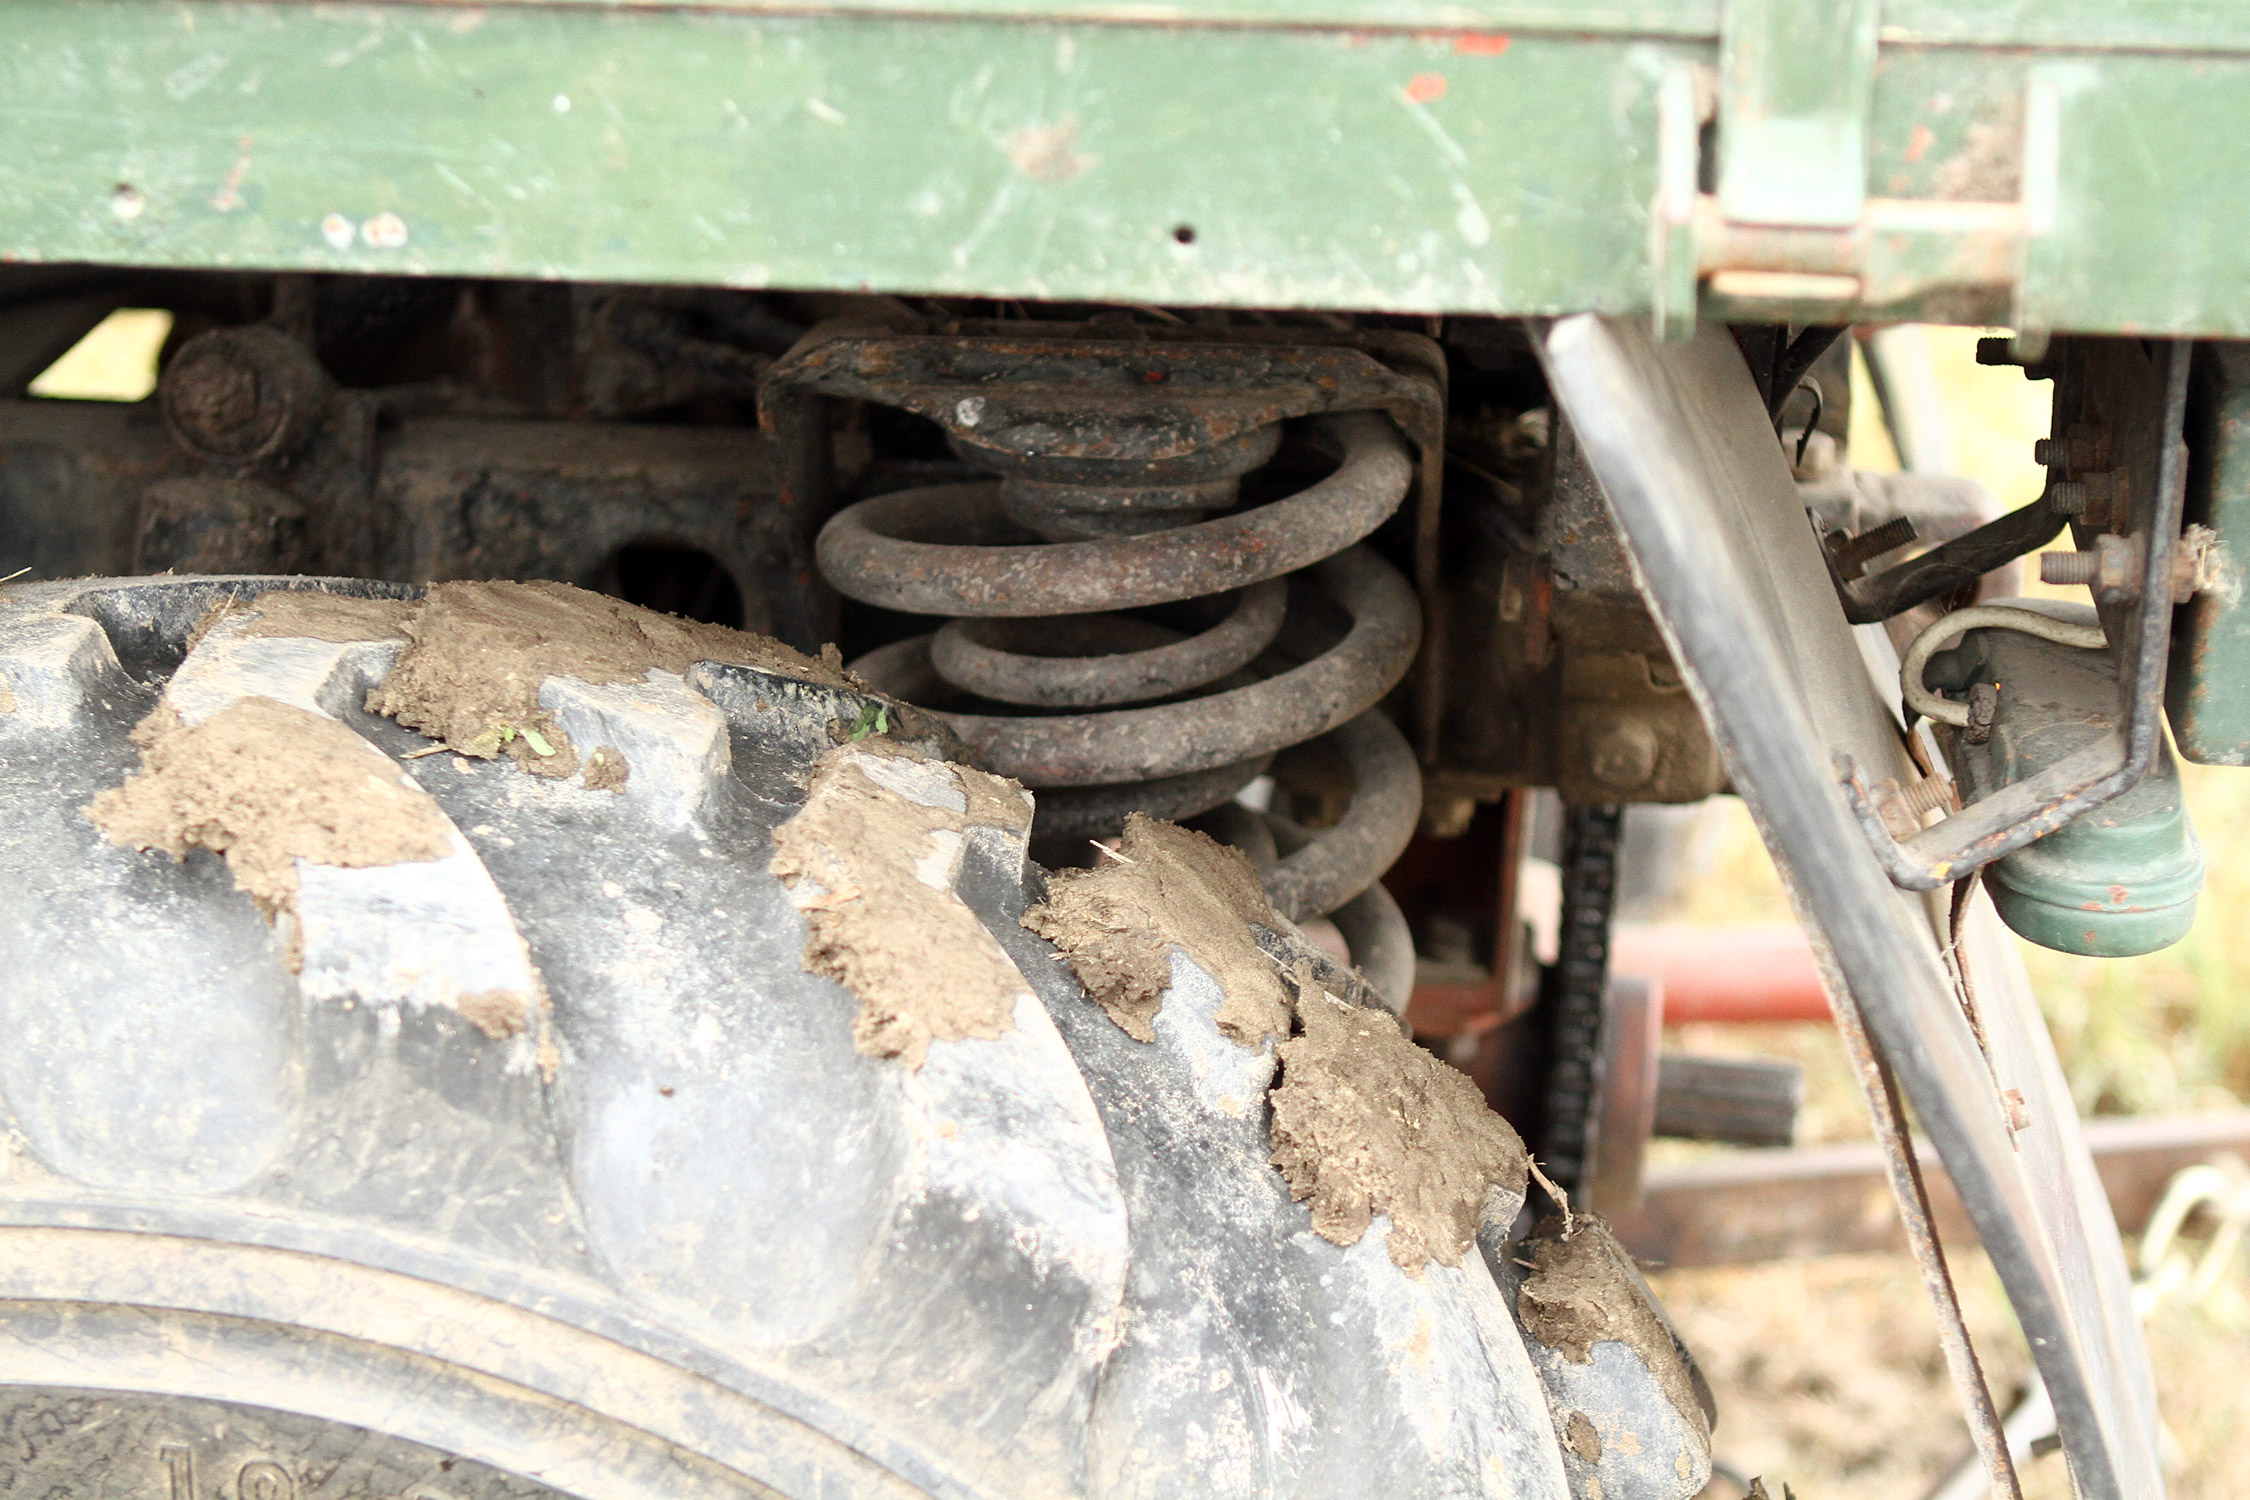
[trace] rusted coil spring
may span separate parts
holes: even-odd
[[[1225,804],[1285,747],[1326,735],[1352,772],[1354,795],[1345,817],[1263,873],[1276,908],[1295,921],[1330,912],[1368,889],[1409,840],[1421,806],[1419,768],[1398,729],[1372,706],[1405,675],[1419,642],[1419,610],[1406,580],[1358,542],[1396,510],[1412,478],[1411,456],[1389,420],[1371,412],[1316,418],[1315,435],[1341,458],[1333,473],[1300,493],[1241,512],[1201,519],[1234,504],[1239,477],[1274,454],[1278,424],[1181,457],[1144,461],[1024,458],[961,445],[1002,479],[901,492],[856,503],[829,521],[816,546],[821,572],[845,595],[896,610],[958,617],[937,632],[878,649],[852,664],[875,687],[929,705],[961,692],[1046,712],[1034,715],[940,712],[982,764],[1039,791],[1041,834],[1108,835],[1134,810],[1180,819]],[[1303,661],[1286,657],[1289,574],[1300,570],[1351,618],[1343,639]],[[1239,590],[1232,610],[1215,626],[1191,636],[1107,611],[1184,601]],[[1038,544],[976,545],[938,538],[989,536],[1012,523],[1049,539]]]

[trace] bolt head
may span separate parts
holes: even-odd
[[[1633,719],[1610,724],[1596,735],[1589,748],[1589,769],[1595,778],[1605,784],[1623,791],[1645,784],[1655,774],[1660,748],[1654,732],[1644,723]]]

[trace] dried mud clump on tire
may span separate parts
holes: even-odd
[[[735,663],[837,687],[855,686],[839,666],[764,637],[705,622],[683,620],[555,581],[441,583],[399,617],[396,628],[411,642],[394,669],[367,697],[367,708],[427,734],[462,755],[487,759],[506,755],[535,775],[563,778],[579,770],[579,751],[537,702],[540,685],[548,676],[564,676],[595,685],[640,681],[651,668],[681,674],[696,661]],[[628,769],[613,749],[603,753],[618,764],[590,778],[601,785],[622,786]],[[260,598],[261,610],[277,595]]]
[[[295,860],[349,868],[437,860],[452,852],[450,828],[429,797],[343,723],[265,697],[246,697],[190,728],[167,706],[161,706],[132,732],[144,766],[120,786],[98,794],[84,811],[111,842],[128,847],[163,850],[180,860],[192,847],[222,854],[235,880],[269,917],[294,905],[298,889]]]
[[[1529,1160],[1516,1131],[1490,1109],[1472,1080],[1402,1035],[1393,1017],[1336,1000],[1311,984],[1307,974],[1296,1006],[1302,1030],[1279,1048],[1281,1082],[1271,1093],[1273,1158],[1296,1198],[1310,1204],[1314,1230],[1338,1245],[1356,1244],[1379,1213],[1389,1218],[1388,1250],[1395,1263],[1416,1274],[1432,1259],[1457,1267],[1475,1234],[1492,1188],[1521,1198]]]
[[[419,607],[413,601],[360,597],[332,593],[318,589],[265,592],[249,606],[256,614],[237,631],[238,638],[295,638],[341,643],[405,636],[404,622]],[[200,625],[197,639],[222,619],[241,608],[231,600],[215,608]]]
[[[1528,1255],[1531,1267],[1517,1293],[1517,1320],[1529,1335],[1575,1364],[1591,1363],[1594,1343],[1616,1341],[1634,1349],[1691,1430],[1709,1431],[1710,1418],[1673,1336],[1627,1251],[1599,1219],[1575,1214],[1567,1224],[1559,1215],[1543,1219],[1516,1252]]]
[[[1027,828],[1030,810],[1019,788],[986,772],[925,758],[883,741],[836,746],[815,763],[803,809],[776,829],[770,867],[807,921],[803,968],[835,980],[861,1001],[852,1032],[858,1051],[920,1068],[932,1041],[998,1037],[1013,1027],[1015,1005],[1032,994],[1020,972],[954,887],[972,823]]]
[[[1170,984],[1169,949],[1177,943],[1218,982],[1226,999],[1215,1021],[1224,1034],[1252,1048],[1268,1037],[1289,1034],[1291,1005],[1280,974],[1250,933],[1250,923],[1278,929],[1283,925],[1266,899],[1255,870],[1242,854],[1200,833],[1136,813],[1128,820],[1115,855],[1095,869],[1055,872],[1046,899],[1023,916],[1023,925],[1060,948],[1081,984],[1119,1027],[1141,1042],[1154,1041],[1153,1019]]]
[[[1248,1048],[1277,1036],[1280,1082],[1270,1093],[1272,1158],[1297,1200],[1310,1202],[1315,1230],[1339,1246],[1355,1245],[1381,1213],[1390,1219],[1388,1250],[1397,1265],[1417,1274],[1430,1259],[1459,1266],[1494,1187],[1520,1199],[1527,1173],[1527,1154],[1513,1129],[1489,1109],[1473,1082],[1403,1036],[1391,1014],[1348,1005],[1319,988],[1305,963],[1293,977],[1299,999],[1252,935],[1252,925],[1284,930],[1246,857],[1196,831],[1136,814],[1129,821],[1112,860],[1095,869],[1055,873],[1046,900],[1024,915],[1023,925],[1056,945],[1092,998],[1132,1037],[1149,1043],[1170,980],[1169,951],[1176,944],[1217,981],[1225,998],[1215,1020],[1222,1033]]]

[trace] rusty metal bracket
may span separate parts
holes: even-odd
[[[2121,670],[2123,726],[2101,740],[1901,841],[1885,823],[1875,791],[1849,755],[1838,755],[1835,766],[1852,810],[1890,879],[1905,890],[1930,891],[1960,879],[2105,805],[2137,784],[2153,763],[2160,742],[2174,595],[2164,584],[2180,536],[2188,459],[2184,438],[2191,346],[2183,341],[2165,345],[2156,486],[2137,533],[2140,577],[2159,582],[2104,610],[2104,623]]]

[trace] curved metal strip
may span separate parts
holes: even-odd
[[[950,529],[989,525],[1004,517],[998,486],[989,483],[946,486],[875,497],[849,507],[826,523],[815,547],[821,573],[832,585],[855,599],[893,609],[933,615],[1023,617],[1089,613],[1169,602],[1238,589],[1298,570],[1361,540],[1397,510],[1413,478],[1414,462],[1396,428],[1380,413],[1359,412],[1317,419],[1343,452],[1337,470],[1303,491],[1252,509],[1160,532],[1075,542],[1003,546],[972,546],[917,540],[940,525]]]

